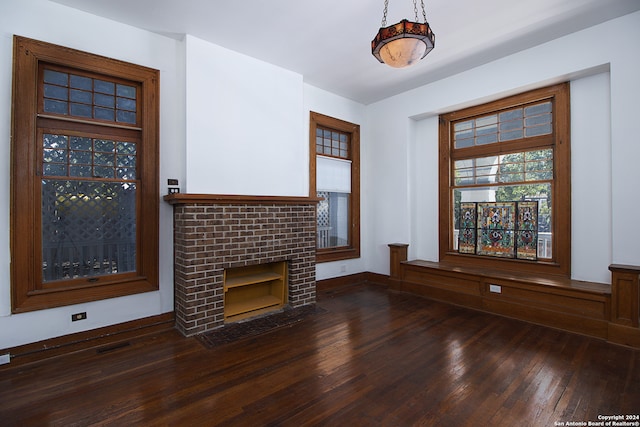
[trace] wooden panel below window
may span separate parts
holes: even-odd
[[[399,290],[459,305],[573,332],[605,339],[609,338],[609,324],[611,305],[611,287],[605,284],[576,281],[554,276],[537,276],[520,273],[466,267],[447,263],[440,263],[416,260],[418,261],[401,261],[397,267],[401,272],[401,281]],[[632,343],[634,339],[624,339],[624,344]]]

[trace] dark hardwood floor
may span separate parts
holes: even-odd
[[[102,352],[87,351],[0,372],[0,426],[160,425],[175,426],[306,426],[553,426],[571,422],[599,421],[599,416],[640,414],[640,352],[593,339],[389,291],[377,285],[356,285],[318,293],[318,305],[322,310],[297,323],[265,334],[208,349],[197,339],[182,337],[174,331],[130,341],[129,345]]]

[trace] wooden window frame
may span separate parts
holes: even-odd
[[[358,258],[360,257],[360,134],[360,126],[356,124],[314,112],[310,112],[310,142],[309,149],[310,155],[309,162],[310,166],[309,193],[310,197],[317,197],[316,180],[316,131],[317,127],[329,128],[341,132],[350,134],[350,159],[352,163],[351,174],[351,194],[350,215],[351,221],[349,233],[350,246],[346,247],[316,249],[316,263]]]
[[[159,290],[158,258],[159,224],[159,71],[150,68],[14,35],[12,119],[11,190],[10,225],[12,312],[17,313],[87,302],[133,294]],[[137,271],[133,273],[65,282],[65,287],[44,285],[40,279],[42,266],[36,264],[39,258],[41,221],[38,205],[41,175],[39,168],[38,120],[52,120],[38,116],[39,68],[41,63],[56,65],[113,78],[136,82],[141,89],[140,138],[138,176],[140,183],[137,213]],[[90,125],[79,120],[78,126],[86,127]]]
[[[512,96],[488,103],[440,115],[439,125],[439,261],[467,266],[500,270],[514,270],[537,274],[549,274],[570,277],[571,271],[571,172],[570,149],[570,110],[569,83],[564,83]],[[529,138],[515,143],[511,142],[499,143],[493,147],[481,146],[459,149],[466,150],[466,155],[481,156],[500,152],[499,144],[503,144],[505,149],[513,151],[514,147],[523,151],[532,149],[550,147],[554,149],[553,212],[552,228],[553,238],[553,256],[551,260],[526,261],[514,259],[501,259],[475,255],[463,254],[454,251],[451,231],[454,227],[452,215],[453,203],[451,191],[453,181],[452,160],[455,156],[453,146],[453,123],[517,107],[523,104],[548,100],[553,103],[553,115],[552,134]]]

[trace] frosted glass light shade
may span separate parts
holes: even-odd
[[[413,64],[427,55],[435,47],[435,36],[427,22],[423,23],[411,22],[405,19],[394,25],[387,27],[381,28],[372,42],[372,53],[380,62],[396,68],[402,68]]]
[[[384,63],[395,68],[401,68],[409,66],[422,58],[426,49],[426,45],[421,40],[413,38],[403,38],[394,40],[384,45],[380,50],[380,55]]]

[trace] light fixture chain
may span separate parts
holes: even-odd
[[[385,0],[384,5],[383,19],[382,20],[381,27],[386,27],[387,16],[388,4],[388,0]]]
[[[421,0],[422,14],[423,14],[424,22],[425,23],[427,22],[426,13],[425,9],[424,0]]]
[[[413,0],[414,8],[415,17],[415,21],[413,22],[418,22],[418,18],[417,1],[415,0]]]

